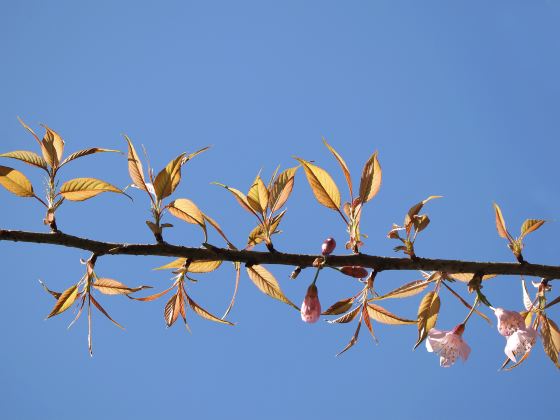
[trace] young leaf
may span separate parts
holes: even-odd
[[[431,282],[427,280],[418,280],[406,284],[400,287],[393,290],[382,296],[375,298],[375,300],[381,300],[391,298],[404,298],[408,297],[413,296],[422,292],[428,285]]]
[[[143,301],[146,302],[155,300],[163,296],[173,289],[174,285],[171,286],[171,287],[163,291],[149,296],[138,298],[127,295],[126,296],[133,300]]]
[[[180,313],[180,306],[185,304],[184,303],[180,289],[179,289],[176,294],[171,297],[166,304],[164,308],[164,317],[167,327],[171,327],[174,323]]]
[[[557,347],[553,339],[551,328],[548,318],[544,315],[541,315],[541,327],[540,331],[541,338],[545,352],[558,369],[560,368],[559,357],[560,348]]]
[[[284,295],[275,277],[265,268],[259,265],[254,265],[246,268],[249,277],[252,281],[261,291],[269,296],[287,304],[298,310],[300,309]]]
[[[551,339],[553,343],[555,348],[560,351],[560,330],[556,323],[552,320],[549,318],[547,318],[548,325],[550,330]]]
[[[527,219],[523,224],[521,227],[521,232],[520,239],[524,238],[526,235],[535,231],[541,227],[545,222],[545,220],[533,219]]]
[[[292,167],[294,168],[289,168],[279,174],[269,191],[269,206],[271,213],[278,211],[287,201],[293,189],[295,179],[295,175],[298,167]]]
[[[111,192],[123,194],[123,191],[112,185],[99,179],[91,178],[75,178],[63,184],[60,189],[60,194],[66,199],[72,201],[83,201],[98,195],[104,192]]]
[[[353,298],[348,298],[339,301],[330,306],[328,309],[324,311],[321,315],[339,315],[344,313],[351,309],[355,299]]]
[[[527,311],[530,311],[533,307],[532,301],[529,295],[524,279],[521,280],[521,281],[523,297],[523,302],[524,306]]]
[[[404,226],[408,228],[408,227],[412,221],[412,218],[418,214],[426,203],[433,199],[442,198],[442,196],[429,196],[428,198],[416,204],[410,208],[405,218],[404,225]]]
[[[55,299],[59,299],[62,293],[54,291],[53,291],[47,287],[47,286],[43,281],[39,280],[39,282],[46,292],[47,292],[52,295]]]
[[[346,163],[339,153],[331,146],[328,143],[324,137],[323,141],[325,145],[333,155],[338,162],[344,174],[350,192],[350,196],[353,197],[353,187],[350,172]]]
[[[247,195],[247,200],[252,209],[257,212],[261,213],[265,212],[268,206],[269,198],[268,190],[265,185],[260,176],[257,176]]]
[[[236,248],[228,239],[223,231],[219,225],[216,221],[206,214],[203,213],[203,216],[206,221],[217,231],[219,235],[223,238],[230,249],[236,249]]]
[[[188,223],[195,224],[201,227],[204,233],[205,241],[207,241],[207,231],[205,221],[203,214],[195,204],[191,200],[181,198],[173,201],[167,207],[170,213],[174,216]]]
[[[302,165],[305,171],[306,176],[315,197],[319,203],[326,207],[334,210],[338,210],[340,206],[340,193],[335,183],[330,175],[323,169],[302,159],[296,158]]]
[[[345,347],[342,351],[341,351],[335,356],[339,356],[341,355],[351,348],[357,343],[361,326],[361,322],[358,322],[358,324],[355,332],[350,341]],[[360,310],[360,307],[356,308]]]
[[[220,186],[231,192],[240,205],[246,210],[250,213],[256,216],[256,214],[249,203],[247,197],[240,191],[234,188],[232,188],[220,183],[214,182],[213,184]]]
[[[48,170],[47,166],[47,162],[40,156],[33,152],[29,151],[12,151],[14,152],[9,152],[1,154],[0,153],[0,157],[3,157],[15,159],[22,161],[30,165],[41,168],[41,169]]]
[[[97,153],[108,152],[113,152],[120,153],[120,151],[116,150],[101,148],[87,148],[89,149],[84,149],[76,152],[70,155],[62,161],[59,167],[61,167],[69,162],[82,157]]]
[[[469,282],[472,280],[475,273],[449,273],[446,275],[450,278],[463,282]],[[496,274],[490,274],[486,275],[483,275],[482,278],[483,281],[496,277]]]
[[[470,310],[472,309],[472,306],[453,289],[447,283],[443,282],[442,284],[459,300],[462,304]],[[479,309],[474,309],[474,312],[481,317],[490,325],[492,325],[492,323],[490,319],[483,313],[478,310]]]
[[[55,305],[50,313],[47,317],[47,319],[59,314],[70,308],[76,299],[78,295],[78,289],[77,285],[73,285],[62,293],[55,304]]]
[[[376,151],[365,164],[362,174],[360,184],[360,198],[362,203],[365,203],[371,200],[378,192],[380,188],[382,179],[382,171],[377,158],[378,153]]]
[[[415,349],[427,337],[429,330],[435,327],[440,307],[440,299],[437,293],[433,291],[429,291],[423,298],[419,306],[418,313],[418,339],[414,347]]]
[[[0,184],[9,191],[14,194],[21,197],[34,197],[34,193],[32,185],[24,174],[14,169],[8,167],[0,166]]]
[[[501,210],[498,204],[494,203],[493,206],[494,206],[495,214],[495,221],[497,230],[500,237],[508,239],[512,243],[513,239],[507,230],[504,218],[503,217]]]
[[[358,306],[351,311],[336,319],[332,320],[328,320],[327,322],[332,323],[348,323],[355,319],[362,307]]]
[[[100,292],[107,295],[118,295],[134,293],[147,288],[151,288],[151,286],[142,286],[131,288],[118,281],[112,279],[106,278],[98,278],[93,285],[94,288]]]
[[[45,125],[42,125],[46,131],[45,135],[42,141],[44,147],[43,152],[47,151],[47,156],[45,156],[45,160],[54,168],[58,167],[59,163],[62,159],[64,148],[64,142],[60,135]]]
[[[134,147],[130,139],[126,134],[124,136],[128,144],[128,171],[134,186],[149,193],[144,176],[142,164]]]
[[[398,316],[394,314],[382,307],[374,304],[368,304],[367,311],[370,317],[378,322],[385,324],[392,325],[408,325],[418,323],[414,320],[409,320]]]
[[[211,272],[215,270],[222,264],[222,260],[196,260],[191,262],[188,267],[187,272],[196,273],[206,273]],[[153,270],[174,269],[179,269],[183,267],[186,260],[186,258],[179,258],[165,265],[156,268]]]
[[[185,153],[183,153],[170,162],[168,164],[156,177],[154,181],[154,188],[157,198],[161,200],[171,195],[178,185],[181,179],[181,167],[184,162]]]
[[[199,305],[186,294],[185,294],[187,301],[189,305],[193,310],[196,314],[208,320],[228,325],[234,325],[233,323],[217,317],[207,311]]]
[[[94,297],[90,295],[91,302],[93,303],[95,307],[113,323],[118,327],[124,330],[125,328],[111,317],[108,313],[99,303]]]
[[[32,135],[40,146],[41,146],[41,142],[39,138],[35,132],[19,117],[17,117],[17,118],[20,123],[28,132],[32,134]]]

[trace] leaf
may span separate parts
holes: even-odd
[[[342,314],[346,312],[351,308],[353,304],[355,299],[352,297],[353,298],[349,298],[341,300],[335,303],[322,313],[321,315],[338,315]]]
[[[151,286],[142,286],[131,288],[118,281],[112,279],[106,278],[98,278],[93,285],[94,288],[100,292],[107,295],[118,295],[134,293],[144,289],[151,288]]]
[[[185,153],[182,153],[177,157],[168,163],[168,164],[164,169],[159,172],[154,181],[154,187],[155,193],[158,199],[161,200],[171,195],[178,185],[181,179],[181,167],[184,162]]]
[[[77,285],[73,285],[62,293],[55,304],[55,305],[50,313],[47,317],[47,319],[60,314],[70,308],[76,299],[78,295],[78,289]]]
[[[545,309],[555,305],[560,302],[560,296],[557,297],[553,300],[550,302],[546,304]]]
[[[281,290],[277,281],[269,271],[260,265],[254,265],[247,268],[247,273],[252,282],[256,285],[258,289],[269,296],[287,304],[298,310],[300,309],[286,297]]]
[[[3,157],[15,159],[22,161],[30,165],[41,168],[45,170],[48,170],[47,166],[47,162],[40,156],[33,152],[29,151],[12,151],[14,152],[9,152],[1,154],[0,153],[0,157]]]
[[[238,289],[241,271],[241,265],[238,261],[233,263],[236,273],[235,278],[235,282],[233,294],[229,304],[221,319],[225,319],[233,307],[234,306],[237,293]]]
[[[42,150],[46,161],[54,168],[58,167],[59,163],[62,159],[64,148],[64,142],[60,135],[45,125],[42,125],[46,132],[43,138],[42,143],[43,147]]]
[[[533,232],[540,228],[545,222],[545,220],[535,219],[529,219],[525,220],[521,227],[521,234],[520,239],[524,238],[528,234]]]
[[[204,233],[206,243],[207,239],[207,232],[205,220],[203,213],[199,209],[191,200],[181,198],[173,201],[169,203],[167,207],[170,213],[174,216],[188,223],[195,224],[201,227]]]
[[[247,249],[249,249],[262,242],[265,238],[265,231],[262,224],[258,224],[249,234],[247,244]]]
[[[357,326],[356,330],[350,341],[345,347],[342,351],[341,351],[335,356],[339,356],[341,355],[351,348],[357,343],[360,330],[362,324],[359,322]],[[357,308],[360,309],[360,307]]]
[[[332,320],[328,320],[327,322],[332,323],[348,323],[355,319],[359,312],[360,312],[361,306],[358,306],[351,311],[336,319]]]
[[[543,345],[545,352],[558,369],[560,368],[559,357],[560,348],[556,347],[555,343],[552,336],[552,333],[548,318],[544,315],[541,315],[542,322],[541,325],[540,334]]]
[[[50,294],[56,299],[58,299],[61,295],[62,293],[50,290],[47,286],[43,281],[39,280],[39,282],[44,289],[44,290]]]
[[[130,139],[126,134],[124,136],[128,144],[128,171],[134,186],[147,192],[149,192],[145,181],[142,164],[134,147]]]
[[[113,152],[120,153],[120,151],[116,150],[101,148],[87,148],[89,149],[84,149],[76,152],[70,155],[65,159],[62,162],[59,167],[61,167],[69,162],[82,157],[97,153],[108,152]]]
[[[91,302],[93,303],[96,308],[112,322],[118,327],[124,330],[125,328],[111,317],[108,313],[99,303],[94,297],[90,295]]]
[[[187,301],[189,305],[193,310],[196,314],[208,320],[228,325],[234,325],[234,324],[226,320],[219,318],[207,311],[199,305],[186,294],[185,294]]]
[[[185,164],[189,161],[196,156],[208,150],[209,150],[210,146],[206,146],[192,153],[191,153],[185,157],[182,163],[183,166]]]
[[[532,301],[529,295],[524,279],[521,279],[522,290],[523,296],[523,302],[524,306],[527,311],[530,311],[533,307]]]
[[[302,159],[296,158],[302,165],[305,171],[306,176],[315,197],[319,203],[326,207],[334,210],[338,210],[340,206],[340,193],[334,181],[327,171]]]
[[[415,349],[427,337],[429,330],[435,327],[440,307],[440,299],[437,293],[433,291],[429,291],[423,298],[419,306],[418,313],[418,339],[414,347]]]
[[[130,299],[135,300],[142,301],[146,302],[155,300],[163,296],[173,289],[174,285],[171,286],[171,287],[163,291],[149,296],[138,298],[127,295]]]
[[[409,320],[398,316],[394,314],[382,307],[374,304],[368,304],[367,311],[370,317],[378,322],[385,324],[392,325],[406,325],[415,324],[418,322],[414,320]]]
[[[549,318],[547,318],[548,325],[550,330],[550,334],[552,342],[553,343],[555,348],[560,351],[560,330],[555,322]]]
[[[367,161],[363,169],[360,184],[360,198],[362,203],[365,203],[371,200],[378,192],[380,188],[382,180],[382,171],[377,158],[378,153],[376,151]]]
[[[475,273],[449,273],[448,272],[447,277],[463,282],[467,282],[467,283],[471,281]],[[482,278],[483,281],[486,280],[496,277],[496,274],[489,274],[487,275],[483,275]]]
[[[513,240],[511,236],[507,230],[504,218],[503,217],[501,210],[498,204],[494,203],[493,206],[494,206],[495,214],[495,221],[497,230],[500,237],[508,239],[510,242]]]
[[[247,200],[252,209],[257,212],[261,213],[265,212],[268,206],[269,198],[268,190],[265,185],[260,176],[257,176],[247,195]]]
[[[298,167],[294,167],[287,169],[278,175],[269,192],[269,206],[271,213],[278,211],[287,201],[293,189],[295,179],[295,175]]]
[[[184,305],[184,303],[181,292],[179,288],[176,294],[175,294],[169,299],[164,308],[164,319],[166,323],[167,327],[171,327],[177,319],[181,311],[179,306]]]
[[[447,284],[444,281],[442,284],[459,300],[462,304],[470,310],[472,309],[472,306],[462,297],[453,289]],[[490,319],[483,313],[476,309],[475,308],[474,312],[481,317],[490,325],[492,325],[492,323]]]
[[[18,196],[23,197],[34,197],[34,193],[32,185],[26,176],[22,173],[14,169],[8,167],[0,166],[0,184],[10,192]]]
[[[412,220],[421,210],[426,203],[433,199],[442,198],[442,196],[429,196],[428,198],[416,204],[410,208],[405,218],[404,225],[408,230]]]
[[[363,320],[371,335],[375,342],[376,341],[377,341],[373,330],[372,323],[369,316],[368,315],[368,310],[367,306],[363,306],[362,309],[361,319]]]
[[[112,185],[104,181],[93,178],[75,178],[63,184],[60,189],[60,194],[66,199],[72,201],[83,201],[98,195],[104,192],[111,192],[123,194],[123,191]]]
[[[206,273],[211,272],[215,270],[222,264],[222,260],[194,260],[196,261],[191,261],[188,267],[187,272],[196,273]],[[179,269],[183,267],[186,260],[186,258],[179,258],[165,265],[156,268],[153,270],[174,269]]]
[[[25,123],[21,118],[17,117],[17,118],[20,123],[27,131],[31,133],[39,145],[41,146],[41,142],[39,138],[35,132],[26,124]]]
[[[216,221],[206,214],[202,213],[204,218],[219,234],[226,242],[229,248],[232,249],[236,249],[234,245],[230,242],[223,231],[219,225]]]
[[[400,287],[393,290],[382,296],[375,298],[375,300],[379,300],[391,298],[404,298],[408,297],[413,296],[422,292],[428,285],[431,282],[427,280],[418,280],[406,284]]]
[[[242,207],[250,213],[256,216],[256,214],[249,203],[247,197],[240,191],[234,188],[232,188],[220,183],[214,182],[213,184],[220,186],[224,188],[233,194],[235,198]]]
[[[338,162],[344,174],[350,192],[350,196],[353,197],[353,187],[350,172],[346,163],[339,153],[331,146],[328,143],[324,137],[323,141],[325,145],[333,155]]]

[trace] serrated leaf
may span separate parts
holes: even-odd
[[[556,349],[560,351],[560,330],[556,323],[554,321],[547,317],[547,320],[550,330],[551,339]]]
[[[508,239],[510,242],[513,240],[511,236],[507,230],[505,221],[503,217],[502,212],[498,204],[494,203],[493,206],[494,206],[495,214],[495,221],[497,230],[500,237]]]
[[[78,289],[77,285],[74,285],[62,292],[62,293],[58,299],[49,315],[48,314],[47,319],[60,314],[70,308],[75,301],[78,295]]]
[[[418,280],[406,284],[395,289],[382,296],[375,298],[375,300],[379,300],[391,298],[404,298],[408,297],[413,296],[422,292],[429,285],[430,281],[426,280]]]
[[[471,281],[475,273],[449,273],[448,272],[447,277],[463,282],[467,282],[467,283]],[[487,275],[483,275],[482,278],[483,281],[486,280],[496,277],[496,274],[489,274]]]
[[[192,299],[186,294],[185,294],[187,301],[189,305],[193,310],[196,314],[203,318],[211,321],[228,325],[232,325],[234,324],[226,320],[220,318],[212,314],[203,308],[199,305]]]
[[[151,286],[141,286],[133,288],[129,287],[122,283],[116,280],[107,278],[98,278],[93,285],[94,288],[100,292],[107,295],[120,295],[134,293],[144,289],[151,288]]]
[[[353,298],[349,298],[341,300],[335,303],[322,313],[321,315],[339,315],[344,313],[351,309],[355,299],[352,297]]]
[[[325,145],[333,155],[339,164],[342,170],[346,180],[350,192],[350,196],[353,197],[353,186],[351,178],[350,172],[346,163],[340,154],[327,142],[325,138],[322,139]]]
[[[433,291],[429,291],[423,298],[419,306],[417,322],[418,322],[418,339],[414,347],[415,348],[424,341],[428,334],[429,330],[435,327],[440,307],[440,299],[437,293]]]
[[[265,238],[265,231],[262,225],[258,224],[249,234],[247,244],[247,249],[250,249],[256,245],[262,242]]]
[[[232,193],[235,198],[240,205],[251,214],[256,215],[255,211],[251,207],[245,194],[238,190],[220,183],[214,182],[213,184],[223,187],[231,193]]]
[[[338,210],[340,206],[340,193],[334,181],[327,171],[313,164],[302,159],[296,158],[303,166],[309,184],[315,197],[319,203],[326,207],[334,210]]]
[[[261,291],[269,296],[287,304],[298,310],[300,309],[286,297],[282,291],[275,277],[265,268],[259,265],[254,265],[247,268],[247,272],[250,279],[257,287]]]
[[[130,138],[126,135],[124,135],[128,145],[128,171],[134,186],[149,193],[144,176],[142,164],[134,147]]]
[[[404,225],[407,229],[407,233],[408,231],[411,223],[414,216],[418,215],[418,214],[426,203],[434,199],[441,198],[443,197],[441,196],[429,196],[429,197],[416,204],[410,208],[406,216],[405,215]]]
[[[0,166],[0,185],[1,185],[10,192],[20,197],[32,197],[35,195],[33,189],[32,184],[24,174],[12,168]]]
[[[177,293],[172,296],[171,297],[166,304],[164,308],[164,319],[166,323],[167,327],[171,327],[177,319],[181,311],[180,307],[184,304],[182,294],[180,289],[178,289]]]
[[[14,151],[1,154],[0,153],[0,157],[10,158],[19,160],[33,166],[41,168],[47,171],[47,162],[40,156],[33,152],[29,151]]]
[[[247,200],[252,209],[257,212],[261,213],[265,212],[268,206],[269,198],[268,190],[265,185],[260,176],[257,176],[250,189],[247,195]]]
[[[105,152],[113,152],[120,153],[120,151],[116,150],[101,148],[87,148],[89,149],[84,149],[73,153],[63,160],[59,167],[61,167],[67,163],[76,159],[93,154]]]
[[[541,315],[541,325],[540,334],[543,345],[545,352],[558,369],[560,368],[559,357],[560,348],[556,347],[555,343],[552,336],[552,332],[550,326],[548,318],[544,315]]]
[[[83,201],[105,192],[111,192],[123,194],[123,191],[116,187],[104,181],[93,178],[75,178],[64,183],[60,189],[60,194],[66,199],[72,201]]]
[[[269,191],[269,205],[271,213],[278,211],[287,201],[293,189],[297,167],[287,169],[278,175]]]
[[[159,172],[155,179],[153,184],[156,196],[161,200],[171,195],[178,185],[181,179],[181,169],[183,162],[184,164],[185,153],[184,152],[168,163],[166,167]]]
[[[406,319],[398,316],[392,313],[386,309],[380,306],[373,304],[367,304],[367,310],[369,317],[381,323],[391,325],[405,325],[416,324],[418,321]]]
[[[338,318],[333,320],[329,320],[326,322],[331,323],[348,323],[355,319],[361,309],[361,306],[357,306],[357,307]]]
[[[523,296],[523,302],[524,306],[527,311],[530,311],[533,307],[532,301],[529,295],[524,279],[521,279],[521,283]]]
[[[93,303],[95,307],[113,323],[118,327],[124,330],[125,328],[111,317],[108,313],[94,297],[90,295],[91,302]]]
[[[375,152],[368,160],[365,164],[362,173],[360,184],[360,198],[362,203],[365,203],[371,200],[378,192],[380,188],[382,180],[382,171],[378,161],[378,152]]]
[[[211,272],[215,270],[222,264],[222,260],[196,260],[190,262],[187,271],[193,273],[206,273]],[[165,265],[156,268],[153,270],[174,269],[179,269],[183,267],[186,260],[186,258],[179,258]]]
[[[174,285],[169,288],[161,292],[151,295],[144,297],[137,298],[129,295],[126,296],[130,298],[130,299],[135,300],[147,302],[155,300],[163,296],[173,289]]]
[[[42,125],[46,131],[45,135],[43,138],[42,143],[44,147],[43,152],[46,153],[45,160],[54,168],[58,167],[63,155],[64,147],[64,142],[60,135],[45,125]]]
[[[358,324],[355,332],[350,341],[344,348],[344,349],[339,352],[336,356],[340,356],[341,355],[351,348],[357,343],[361,326],[361,322],[358,322]],[[360,310],[360,307],[356,308]]]
[[[529,219],[525,220],[521,227],[521,234],[520,239],[524,238],[528,234],[533,232],[540,228],[545,222],[545,220],[535,219]]]
[[[207,239],[207,232],[205,220],[203,213],[199,209],[191,200],[181,198],[173,201],[169,203],[167,207],[170,213],[174,216],[188,223],[195,224],[201,227],[204,233],[206,243]]]

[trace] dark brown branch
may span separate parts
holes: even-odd
[[[107,255],[134,255],[180,257],[186,257],[198,260],[214,260],[237,261],[252,264],[275,264],[306,267],[311,266],[318,255],[293,254],[280,252],[266,252],[224,249],[211,246],[207,248],[195,248],[179,246],[166,243],[150,244],[136,244],[108,243],[69,235],[61,232],[47,233],[5,230],[0,230],[0,241],[10,241],[57,245],[81,249],[93,252],[98,256]],[[372,268],[377,271],[398,270],[414,270],[441,271],[451,273],[476,273],[510,275],[523,275],[550,278],[560,278],[560,267],[526,263],[522,264],[515,263],[481,262],[419,258],[413,259],[384,257],[361,254],[355,255],[333,255],[328,257],[328,265],[335,266],[356,265]]]

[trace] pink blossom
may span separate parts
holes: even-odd
[[[464,330],[464,325],[460,324],[450,331],[441,331],[433,328],[429,331],[426,343],[426,347],[429,352],[436,352],[440,357],[440,366],[445,367],[451,367],[455,362],[458,356],[464,361],[467,360],[471,350],[467,343],[462,338],[462,334]]]
[[[313,284],[309,286],[308,290],[301,307],[301,317],[304,322],[311,323],[315,323],[319,319],[321,312],[321,307],[320,302],[318,296],[318,288]]]
[[[499,332],[502,336],[508,337],[515,333],[516,331],[520,330],[525,329],[525,321],[521,315],[517,312],[503,309],[504,308],[495,308],[494,311],[498,321],[497,327]]]
[[[321,248],[322,250],[322,255],[327,256],[325,255],[330,255],[334,250],[336,247],[336,241],[332,238],[327,238],[323,243]]]
[[[523,328],[519,329],[510,335],[507,341],[504,351],[508,358],[515,363],[517,363],[517,357],[521,358],[528,352],[529,352],[536,341],[537,333],[533,328],[526,328],[523,324]]]

